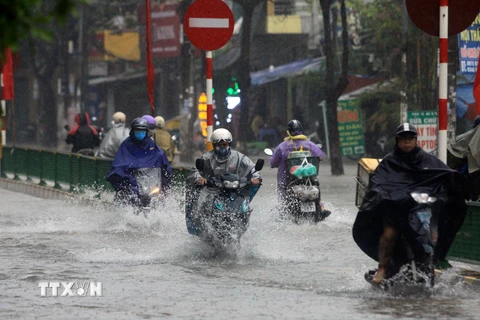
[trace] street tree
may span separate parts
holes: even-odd
[[[50,26],[53,21],[61,23],[65,22],[70,15],[76,13],[76,6],[81,3],[85,3],[87,0],[57,0],[51,1],[52,6],[48,1],[36,0],[2,0],[0,3],[0,28],[2,36],[0,38],[0,57],[2,57],[7,47],[15,51],[19,48],[21,41],[29,37],[42,40],[54,41],[55,35]],[[45,10],[45,4],[48,4],[49,10]]]
[[[342,53],[340,74],[337,80],[335,69],[336,46],[335,42],[337,30],[337,23],[336,19],[332,19],[332,6],[337,0],[319,0],[322,11],[324,30],[324,44],[323,48],[326,62],[326,73],[325,77],[326,87],[326,94],[327,116],[331,170],[332,175],[343,175],[344,171],[340,147],[340,140],[338,128],[337,107],[338,98],[341,96],[348,84],[348,65],[349,59],[348,36],[346,9],[345,0],[339,0],[340,4],[340,13],[342,29],[342,44],[343,48]]]
[[[250,57],[252,33],[252,24],[254,9],[260,4],[265,2],[267,0],[233,0],[243,8],[243,19],[241,33],[241,52],[240,57],[235,66],[236,71],[237,71],[239,87],[242,88],[240,95],[241,100],[240,109],[240,128],[248,128],[250,96],[251,87],[250,66]],[[244,152],[246,152],[247,130],[239,130],[239,135],[237,144],[237,148]]]

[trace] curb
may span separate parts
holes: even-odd
[[[30,183],[32,182],[14,180],[10,179],[0,178],[0,188],[16,192],[25,193],[34,196],[46,199],[57,199],[66,200],[70,199],[75,196],[72,193],[62,190],[55,189],[51,187],[45,186],[39,186],[41,185]]]
[[[446,270],[435,269],[435,273],[436,277],[447,276],[449,281],[454,283],[463,282],[476,288],[480,288],[480,272],[474,271],[473,270],[461,269],[453,273]]]

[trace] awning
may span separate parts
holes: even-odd
[[[318,71],[323,62],[324,56],[319,58],[311,59],[307,59],[286,64],[275,67],[276,66],[271,66],[270,68],[254,72],[251,73],[251,85],[262,85],[283,78],[288,78],[293,77],[310,72]]]

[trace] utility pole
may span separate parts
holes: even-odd
[[[407,122],[408,103],[407,94],[407,89],[408,85],[407,80],[407,48],[408,26],[408,14],[405,3],[404,3],[402,7],[402,51],[401,80],[402,84],[401,89],[400,119],[400,122],[403,123]]]
[[[88,36],[86,31],[88,30],[88,23],[84,20],[86,20],[85,9],[86,9],[85,4],[80,4],[79,17],[79,45],[80,61],[79,65],[80,69],[80,112],[87,112],[88,71]]]

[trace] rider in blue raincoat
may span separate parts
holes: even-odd
[[[144,168],[161,168],[162,191],[168,190],[171,180],[172,173],[170,164],[165,154],[147,134],[149,128],[147,120],[141,118],[137,118],[133,120],[129,137],[121,144],[115,156],[110,172],[106,178],[112,185],[116,192],[116,198],[121,201],[126,201],[137,206],[143,199],[140,199],[138,184],[134,174],[136,170]]]

